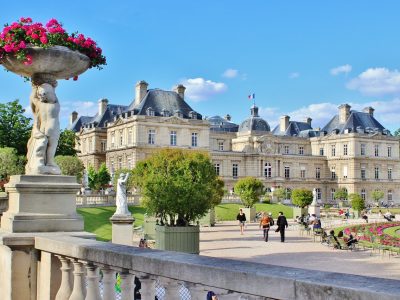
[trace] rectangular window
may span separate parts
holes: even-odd
[[[92,144],[93,146],[92,139],[93,138],[89,138],[88,141],[88,152],[91,153],[93,149]]]
[[[336,179],[336,172],[335,167],[332,167],[331,170],[331,179]]]
[[[323,156],[324,154],[324,148],[321,147],[319,150],[319,155]]]
[[[113,158],[110,162],[111,168],[111,173],[114,173],[115,169],[114,161]]]
[[[272,176],[272,168],[271,163],[265,163],[264,170],[264,177],[267,178],[271,178]]]
[[[102,152],[106,152],[106,142],[107,141],[103,140],[101,142],[101,150]]]
[[[232,176],[233,178],[237,178],[238,176],[238,169],[239,167],[237,163],[234,163],[232,166]]]
[[[155,131],[154,129],[150,129],[149,131],[148,129],[148,144],[153,144],[151,145],[155,144]]]
[[[379,155],[379,145],[374,145],[374,153],[375,157],[378,157]]]
[[[177,144],[177,132],[175,131],[170,131],[170,145],[172,146],[176,146]]]
[[[197,147],[198,145],[198,134],[196,133],[192,133],[192,139],[191,141],[192,147]]]
[[[361,197],[365,202],[366,198],[366,193],[365,189],[362,189],[361,192]]]
[[[349,145],[345,144],[343,146],[343,155],[346,156],[348,155],[348,146]]]
[[[361,144],[361,155],[364,156],[366,155],[366,145],[365,144]]]
[[[390,166],[388,169],[388,179],[391,180],[392,180],[392,169]]]
[[[304,147],[303,146],[299,146],[299,155],[304,155]]]
[[[348,176],[348,166],[346,165],[344,166],[343,167],[343,177],[345,180]]]
[[[128,169],[132,169],[132,161],[131,157],[128,157],[127,160],[127,167]]]
[[[362,167],[361,170],[361,179],[366,179],[366,171],[365,167]]]
[[[132,145],[133,132],[132,128],[129,128],[128,133],[128,145]]]
[[[336,154],[336,146],[335,145],[331,145],[331,155],[333,158]]]
[[[284,147],[284,154],[289,154],[289,147],[290,146],[286,145]]]
[[[218,177],[220,174],[220,165],[221,164],[218,163],[214,164],[215,172]]]
[[[115,132],[111,133],[111,149],[114,149],[115,145],[115,133],[113,133]]]
[[[119,145],[122,146],[123,146],[123,130],[120,130],[119,133],[120,142]]]
[[[122,161],[123,163],[122,157],[119,157],[118,160],[118,168],[121,169],[123,168],[123,164]]]
[[[334,195],[336,191],[334,190],[336,189],[331,189],[331,200],[334,201],[335,199]]]
[[[375,167],[375,179],[379,179],[379,167]]]
[[[285,178],[290,178],[290,167],[289,166],[285,166],[284,169],[284,174]]]
[[[218,149],[219,151],[223,151],[224,149],[224,141],[218,141]]]
[[[388,157],[392,157],[392,148],[393,147],[389,146],[387,148],[387,153]]]
[[[316,167],[316,179],[320,179],[321,177],[321,168],[320,167]]]
[[[306,170],[302,169],[301,171],[300,169],[300,176],[301,178],[305,178]]]

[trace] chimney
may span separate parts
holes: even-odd
[[[311,127],[312,118],[308,117],[306,117],[305,120],[306,123]]]
[[[104,98],[98,101],[98,112],[100,116],[103,115],[107,108],[108,100]]]
[[[72,125],[76,120],[78,116],[78,113],[75,111],[73,111],[70,116],[70,125]]]
[[[181,84],[180,84],[176,86],[174,90],[182,99],[184,99],[184,95],[186,88]]]
[[[280,117],[280,132],[285,132],[289,125],[289,123],[290,117],[286,115]]]
[[[363,109],[364,114],[365,113],[367,113],[372,116],[373,116],[374,112],[374,108],[370,107],[367,107]]]
[[[224,118],[226,119],[224,120],[231,121],[231,117],[228,113]]]
[[[145,96],[147,92],[148,83],[143,80],[140,81],[136,83],[135,92],[135,102],[134,100],[135,106],[139,105]]]
[[[350,110],[351,106],[347,104],[343,104],[338,107],[339,109],[339,123],[342,124],[346,122],[350,114]]]

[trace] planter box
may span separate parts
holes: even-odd
[[[256,209],[255,207],[247,208],[243,208],[242,206],[241,210],[242,208],[244,215],[245,213],[246,218],[246,222],[249,223],[254,221],[255,219],[256,213]]]
[[[155,240],[156,238],[156,230],[155,232],[156,222],[157,218],[153,216],[150,216],[146,214],[145,213],[144,218],[143,226],[144,238],[145,238],[149,240]]]
[[[302,215],[306,216],[308,213],[308,208],[293,207],[293,218],[297,218],[295,217],[297,216],[301,217]]]
[[[199,237],[200,233],[199,226],[175,227],[155,225],[156,237],[156,249],[163,250],[182,252],[194,254],[199,254]]]
[[[216,222],[215,219],[215,208],[213,208],[209,210],[209,211],[205,216],[200,219],[199,220],[199,224],[202,226],[214,226]]]

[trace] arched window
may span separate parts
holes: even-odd
[[[392,201],[393,199],[393,194],[392,190],[388,190],[387,195],[387,201]]]
[[[265,178],[271,178],[272,176],[272,168],[271,163],[267,162],[266,164],[265,162],[264,169],[264,174]]]
[[[361,191],[361,197],[365,202],[366,198],[366,191],[367,190],[363,189]]]

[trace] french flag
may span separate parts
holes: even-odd
[[[251,99],[255,99],[255,93],[248,95],[248,99],[251,100]]]

